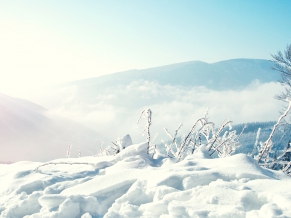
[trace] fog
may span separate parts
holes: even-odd
[[[55,89],[42,97],[36,104],[23,100],[3,95],[0,95],[0,114],[1,150],[0,161],[12,161],[27,160],[42,161],[56,158],[65,157],[69,142],[73,144],[72,156],[77,157],[79,149],[85,155],[93,155],[97,154],[102,143],[103,147],[110,146],[112,142],[125,135],[130,134],[134,143],[138,143],[146,140],[146,136],[142,135],[146,119],[142,119],[138,127],[137,122],[142,111],[148,108],[152,109],[152,118],[151,135],[153,139],[156,134],[155,143],[159,143],[163,140],[169,139],[164,130],[165,126],[172,134],[179,125],[184,124],[179,134],[187,134],[196,120],[204,116],[207,109],[210,122],[214,122],[217,127],[227,118],[235,124],[251,122],[278,120],[279,112],[283,109],[284,103],[273,98],[282,90],[282,86],[276,82],[262,84],[254,82],[242,90],[213,90],[203,87],[192,87],[161,85],[159,83],[139,80],[132,82],[127,85],[121,85],[88,93],[80,86],[73,85]]]
[[[208,89],[204,87],[188,87],[161,85],[155,82],[141,81],[135,81],[126,86],[119,86],[96,93],[94,98],[81,97],[78,93],[83,92],[76,86],[68,87],[59,90],[50,96],[55,102],[50,104],[49,115],[53,117],[64,117],[75,121],[98,132],[113,141],[126,134],[130,134],[135,142],[145,140],[145,136],[141,135],[144,123],[138,129],[137,121],[142,111],[147,108],[151,109],[153,113],[152,122],[152,135],[158,133],[157,142],[159,142],[162,138],[167,139],[164,133],[164,127],[168,128],[170,131],[174,131],[179,124],[183,123],[183,128],[182,132],[186,133],[198,118],[203,117],[207,108],[209,112],[209,119],[218,125],[225,119],[231,119],[235,124],[249,122],[277,120],[280,109],[282,109],[284,104],[273,97],[283,89],[281,85],[275,82],[262,84],[258,82],[254,82],[244,89],[234,91],[232,90],[216,91]]]

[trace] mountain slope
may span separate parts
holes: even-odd
[[[133,70],[111,74],[99,77],[82,80],[70,83],[65,85],[74,85],[81,86],[84,88],[93,88],[93,85],[97,89],[112,87],[120,85],[126,85],[134,81],[141,80],[152,81],[157,82],[162,85],[170,85],[174,86],[178,85],[187,86],[205,86],[212,89],[219,90],[236,89],[245,87],[255,80],[265,83],[275,81],[279,78],[279,74],[270,68],[274,64],[267,60],[259,59],[234,59],[213,63],[211,64],[199,61],[194,61],[170,65],[159,67],[140,70]]]
[[[46,109],[40,106],[26,100],[13,98],[2,94],[0,94],[0,161],[4,162],[26,160],[42,161],[65,156],[69,142],[73,143],[72,156],[77,156],[78,150],[82,150],[84,154],[91,155],[98,151],[99,144],[102,138],[94,131],[68,120],[57,120],[48,116]]]
[[[164,127],[175,129],[179,123],[183,122],[186,130],[191,127],[196,119],[203,115],[206,108],[209,108],[210,115],[214,121],[219,123],[228,118],[237,123],[275,120],[281,105],[274,100],[273,96],[280,91],[281,86],[276,82],[279,78],[279,73],[271,69],[272,64],[269,60],[249,59],[234,59],[210,64],[199,61],[195,61],[141,70],[132,70],[63,84],[51,91],[46,97],[42,98],[41,105],[53,110],[56,114],[63,115],[97,131],[102,134],[114,139],[127,134],[138,134],[138,140],[142,140],[140,133],[135,124],[142,110],[146,108],[151,108],[153,112],[153,134],[159,133],[157,140],[167,138],[162,136]],[[133,136],[134,142],[137,136]]]

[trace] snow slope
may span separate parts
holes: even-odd
[[[55,160],[50,163],[20,162],[9,165],[0,165],[0,209],[1,217],[10,218],[71,218],[80,217],[84,218],[99,217],[113,218],[124,217],[249,217],[291,217],[291,192],[289,188],[291,184],[291,179],[280,172],[263,169],[251,158],[243,154],[239,154],[221,159],[212,159],[208,156],[207,152],[202,146],[192,155],[179,162],[161,156],[154,158],[149,157],[146,152],[147,148],[147,142],[130,146],[115,156],[91,157],[60,159]]]

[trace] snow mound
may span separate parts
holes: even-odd
[[[115,156],[89,157],[62,159],[58,159],[48,163],[20,162],[9,165],[0,165],[1,172],[0,177],[0,217],[9,218],[88,218],[144,217],[278,217],[291,217],[291,192],[289,188],[291,184],[291,179],[282,173],[261,168],[253,159],[243,154],[238,154],[227,158],[211,159],[204,148],[197,149],[195,153],[178,162],[170,159],[161,157],[154,159],[147,154],[147,143],[129,145]]]

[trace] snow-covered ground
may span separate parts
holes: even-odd
[[[169,158],[160,157],[152,158],[147,155],[147,143],[142,143],[129,146],[117,155],[113,156],[72,158],[54,160],[51,164],[35,162],[19,162],[8,165],[0,164],[0,209],[1,217],[10,218],[71,218],[80,217],[84,218],[97,217],[115,218],[122,217],[235,217],[291,217],[291,179],[281,172],[273,171],[262,168],[251,158],[244,154],[237,154],[230,157],[212,159],[202,146],[191,155],[179,162]]]

